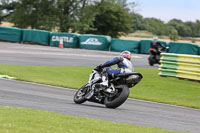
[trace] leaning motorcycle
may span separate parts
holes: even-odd
[[[126,73],[118,74],[114,76],[113,75],[109,75],[105,76],[106,70],[105,68],[102,72],[99,72],[94,69],[90,75],[89,77],[89,81],[84,85],[75,93],[74,98],[74,102],[78,104],[79,104],[83,103],[87,101],[103,104],[108,108],[116,108],[123,104],[127,99],[129,95],[129,88],[131,88],[141,81],[141,79],[144,77],[139,73],[134,72],[130,73]],[[107,81],[108,82],[108,86],[104,86],[102,83]]]

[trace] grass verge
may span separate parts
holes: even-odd
[[[165,103],[190,107],[196,108],[200,109],[200,90],[199,83],[190,81],[180,80],[176,78],[166,77],[162,77],[158,76],[158,69],[138,68],[135,71],[143,74],[144,78],[138,85],[131,89],[130,93],[130,97],[140,99]],[[0,65],[0,74],[4,74],[15,77],[19,80],[29,81],[34,82],[64,87],[78,89],[87,82],[88,79],[93,67],[66,66],[31,66],[9,65]]]
[[[66,115],[50,112],[37,110],[18,108],[4,107],[0,106],[0,132],[9,133],[96,133],[94,132],[103,133],[123,133],[121,132],[130,133],[179,133],[174,131],[169,131],[161,129],[154,128],[150,128],[138,126],[135,126],[127,124],[109,122],[100,120],[96,120],[87,118],[78,117]]]

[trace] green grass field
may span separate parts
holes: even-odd
[[[135,126],[127,124],[109,122],[105,121],[79,117],[72,116],[60,114],[55,113],[51,112],[36,110],[29,109],[17,108],[6,107],[0,106],[0,132],[3,133],[179,133],[174,131],[169,131],[161,129],[143,127],[139,126]]]
[[[143,74],[144,78],[140,83],[133,88],[131,88],[130,95],[131,98],[143,99],[146,100],[159,102],[190,107],[196,108],[200,108],[200,84],[197,82],[188,81],[184,80],[180,80],[176,78],[166,77],[162,77],[158,76],[158,69],[138,68],[135,71]],[[70,88],[78,89],[84,84],[88,81],[89,75],[93,69],[92,67],[64,66],[36,66],[4,65],[0,65],[0,74],[4,74],[15,77],[19,80],[21,80],[40,83]]]

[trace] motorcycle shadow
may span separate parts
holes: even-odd
[[[72,103],[70,104],[74,104],[78,106],[85,107],[96,108],[103,109],[116,110],[125,110],[121,107],[120,109],[120,107],[118,108],[112,109],[114,108],[106,108],[105,105],[101,104],[98,104],[94,103],[93,105],[93,102],[90,102],[88,101],[83,104],[78,104]]]

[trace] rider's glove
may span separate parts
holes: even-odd
[[[166,48],[164,47],[162,48],[163,52]]]
[[[102,70],[102,65],[101,64],[94,69],[95,70],[99,72],[103,71]]]

